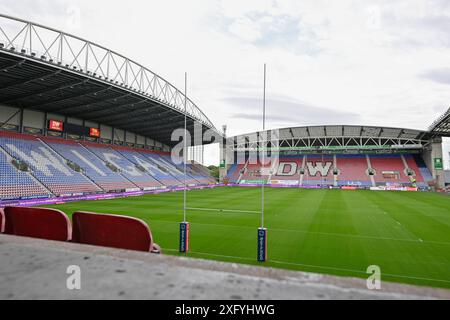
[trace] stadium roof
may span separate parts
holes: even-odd
[[[345,137],[360,138],[358,137],[367,138],[375,138],[414,139],[421,140],[428,132],[424,131],[412,129],[398,128],[387,127],[367,126],[345,125],[324,125],[322,126],[306,126],[286,128],[277,129],[279,139],[315,138],[328,138]],[[251,136],[251,134],[244,134],[243,136]]]
[[[282,150],[334,149],[420,149],[429,143],[429,133],[425,131],[411,129],[386,127],[368,126],[344,125],[326,125],[322,126],[307,126],[277,129],[230,137],[227,144],[231,149],[238,150],[252,150],[266,144],[272,148]]]
[[[429,129],[430,133],[434,134],[434,135],[450,137],[450,107],[448,110],[431,125]]]
[[[186,112],[189,131],[193,134],[194,122],[201,123],[203,132],[210,128],[218,132],[211,121],[191,100],[166,80],[139,64],[113,51],[96,44],[72,35],[47,27],[27,21],[0,14],[0,103],[11,106],[64,115],[92,121],[133,132],[156,140],[170,146],[177,143],[170,140],[173,130],[184,127],[184,116]]]

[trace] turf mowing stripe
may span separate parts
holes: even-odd
[[[267,227],[268,231],[287,232],[291,232],[308,234],[312,234],[342,237],[368,239],[386,241],[399,241],[421,243],[425,243],[445,245],[450,245],[450,242],[426,241],[419,239],[406,239],[396,238],[380,237],[359,235],[343,234],[335,233],[321,232],[301,230],[285,229],[273,228]],[[229,225],[219,224],[213,224],[205,223],[191,222],[191,225],[201,225],[210,226],[223,227],[244,228],[249,229],[249,228],[253,229],[256,227],[248,226]],[[177,221],[157,220],[153,220],[154,222],[171,223],[178,223]]]
[[[368,275],[367,271],[363,271],[354,269],[335,267],[315,265],[308,264],[294,263],[275,260],[268,260],[268,262],[277,264],[292,265],[296,266],[312,268],[337,271],[349,272]],[[381,276],[395,277],[400,278],[437,282],[450,283],[449,280],[429,278],[409,276],[387,273],[382,272]],[[238,260],[255,261],[255,259],[251,259],[249,258],[236,256],[215,254],[209,253],[190,251],[190,253],[198,255],[211,256],[226,258]],[[173,249],[164,249],[168,251],[176,252],[179,250]]]
[[[258,211],[244,210],[226,209],[207,208],[197,208],[189,207],[185,209],[191,210],[206,211],[229,212],[246,213],[261,213]]]

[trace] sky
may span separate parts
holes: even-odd
[[[0,0],[0,12],[25,19],[71,33],[114,50],[147,67],[180,88],[184,88],[184,72],[188,72],[188,95],[206,114],[219,129],[226,123],[228,136],[262,130],[261,116],[263,85],[263,64],[267,63],[267,112],[266,129],[307,125],[340,124],[373,125],[425,129],[450,106],[450,0],[379,0],[372,1],[352,0],[329,1],[317,0],[203,0],[179,1],[127,0]],[[205,150],[205,164],[218,164],[218,147],[210,147]],[[444,143],[445,165],[450,167],[450,143],[447,139]]]

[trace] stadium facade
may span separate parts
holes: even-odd
[[[389,188],[394,189],[416,188],[425,189],[432,187],[439,189],[444,187],[445,180],[443,168],[442,136],[449,136],[449,110],[435,122],[428,131],[400,128],[339,125],[295,127],[247,134],[228,138],[227,147],[221,154],[224,162],[230,164],[223,167],[221,173],[222,181],[242,185],[260,184],[262,182],[273,185],[312,187],[341,187],[354,188],[359,187],[377,189]],[[262,164],[260,159],[255,155],[255,151],[265,149],[272,161]]]

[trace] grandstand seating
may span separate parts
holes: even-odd
[[[333,174],[334,162],[333,156],[325,155],[307,155],[304,160],[305,162],[305,172],[303,176],[303,185],[318,185],[316,184],[325,185],[334,185],[334,178]]]
[[[162,161],[177,179],[184,182],[184,170],[183,159],[178,159],[178,164],[173,161],[172,160],[170,155],[168,154],[158,154],[159,160]],[[186,183],[189,184],[198,184],[201,182],[194,177],[196,174],[198,178],[202,178],[203,177],[198,176],[196,172],[194,171],[190,165],[191,164],[187,164],[186,167]]]
[[[280,157],[278,167],[274,168],[274,172],[271,177],[271,181],[282,180],[289,180],[293,184],[298,184],[300,179],[300,170],[302,166],[303,158],[301,157],[296,158],[290,157]]]
[[[168,154],[144,153],[142,154],[159,168],[169,174],[178,182],[178,186],[184,184],[184,177],[183,168],[173,163]],[[186,184],[198,184],[198,181],[194,179],[187,173],[186,180]]]
[[[241,172],[243,170],[244,166],[243,164],[237,164],[235,163],[231,165],[228,171],[228,176],[230,184],[231,183],[237,183]]]
[[[130,188],[136,188],[136,186],[118,173],[109,168],[98,156],[80,144],[74,141],[64,140],[60,139],[56,140],[54,139],[50,140],[46,139],[47,144],[62,156],[67,159],[75,163],[81,167],[84,174],[97,184],[99,186],[106,191],[118,190]]]
[[[272,167],[272,163],[268,163],[264,165],[262,165],[258,160],[258,163],[247,163],[241,177],[240,182],[243,183],[261,183],[261,180],[266,181],[270,178],[270,174],[269,174]],[[265,173],[260,169],[264,168]]]
[[[416,170],[416,175],[419,174],[422,176],[423,182],[419,182],[418,185],[425,186],[427,186],[427,182],[429,182],[433,180],[433,177],[430,171],[426,165],[424,161],[421,157],[421,156],[416,154],[414,157],[415,163],[417,164],[418,170],[417,172]]]
[[[124,216],[108,214],[100,214],[88,212],[75,212],[73,215],[73,242],[87,244],[117,248],[150,252],[160,253],[160,249],[158,245],[154,244],[151,232],[149,228],[145,222],[136,218]]]
[[[338,181],[338,185],[350,185],[371,186],[370,176],[367,174],[368,166],[367,160],[365,155],[341,155],[336,157],[336,166],[339,170]]]
[[[29,173],[25,172],[19,170],[11,164],[11,159],[0,149],[0,174],[1,178],[0,191],[0,199],[15,199],[25,197],[31,197],[48,196],[49,192],[35,182],[32,178]]]
[[[28,135],[22,136],[17,140],[17,136],[3,133],[0,137],[0,145],[9,155],[26,163],[31,170],[31,173],[55,195],[61,195],[77,193],[90,192],[97,189],[89,180],[80,173],[70,168],[62,157],[49,148],[35,137]]]
[[[155,179],[161,183],[166,186],[177,186],[183,183],[171,176],[166,168],[159,165],[151,160],[151,153],[146,150],[142,150],[138,151],[134,149],[122,147],[119,148],[115,147],[116,150],[134,164],[142,167]],[[149,154],[149,156],[145,155]]]
[[[302,155],[296,156],[292,156],[280,157],[279,163],[288,162],[295,162],[297,166],[295,173],[287,175],[280,174],[275,171],[270,177],[270,184],[286,184],[295,185],[295,181],[304,186],[327,185],[335,185],[334,167],[338,173],[336,177],[336,185],[341,186],[362,186],[367,187],[372,186],[371,178],[368,174],[369,165],[367,159],[368,156],[371,162],[371,166],[375,171],[374,180],[377,185],[395,184],[406,185],[412,185],[412,179],[415,178],[417,186],[426,186],[426,182],[432,180],[431,174],[420,156],[407,154],[403,155],[382,154],[376,155],[336,155],[336,161],[332,155],[311,155],[307,154],[305,157],[304,173],[301,177],[300,169],[304,161]],[[259,164],[232,164],[229,169],[228,174],[229,182],[234,183],[254,183],[261,179]],[[292,169],[292,165],[287,165],[284,167],[285,173]],[[415,174],[412,176],[408,176],[406,169],[410,170]],[[387,173],[383,177],[383,172]],[[283,169],[282,165],[278,167]],[[389,172],[395,173],[390,175]]]
[[[405,166],[400,156],[398,155],[369,155],[372,166],[376,171],[376,173],[374,177],[375,181],[378,185],[381,184],[383,185],[387,183],[399,184],[400,183],[410,183],[410,179],[405,173]],[[394,172],[396,177],[390,177],[386,176],[386,172]],[[385,174],[382,173],[385,172]]]
[[[52,240],[66,241],[70,241],[72,232],[71,224],[69,218],[62,211],[54,209],[40,208],[16,207],[6,207],[4,211],[5,213],[5,233],[13,235],[22,236]]]
[[[137,186],[141,188],[161,187],[161,183],[156,180],[148,174],[140,170],[137,166],[122,155],[119,152],[108,146],[100,144],[88,143],[83,143],[88,149],[94,153],[100,158],[107,163],[109,163],[118,168],[123,176]]]
[[[1,207],[0,210],[0,233],[3,233],[5,228],[5,220],[4,211]]]

